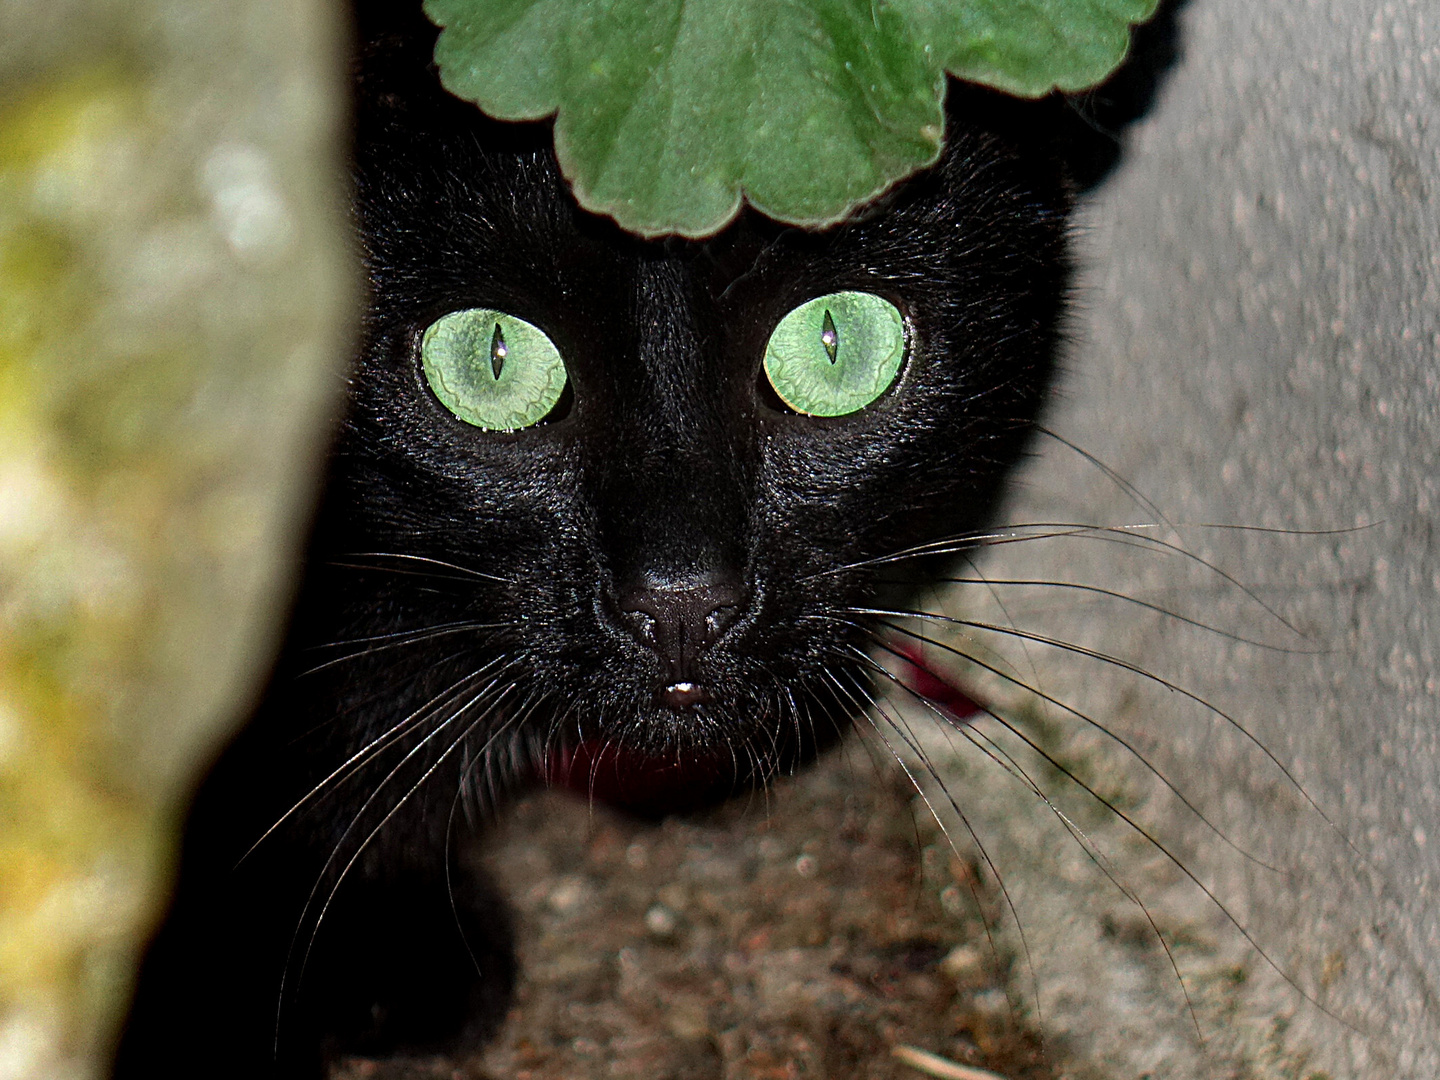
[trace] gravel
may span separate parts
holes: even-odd
[[[912,1047],[961,1066],[991,1070],[1007,1080],[1040,1080],[1061,1075],[1006,989],[1016,962],[989,943],[985,923],[999,919],[999,907],[971,861],[954,856],[920,806],[903,772],[851,742],[797,777],[703,815],[648,823],[559,791],[538,792],[508,807],[477,852],[510,898],[517,918],[522,975],[514,1007],[497,1039],[478,1058],[413,1061],[347,1060],[332,1073],[333,1080],[444,1077],[448,1080],[624,1078],[643,1080],[786,1080],[809,1077],[897,1080],[927,1075],[895,1057],[895,1047]]]

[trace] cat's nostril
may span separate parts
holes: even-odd
[[[657,620],[651,615],[641,610],[629,610],[622,608],[628,625],[637,637],[644,643],[653,646],[657,641]]]
[[[670,588],[645,587],[630,589],[618,597],[618,607],[632,634],[673,666],[687,671],[699,653],[719,639],[738,617],[743,607],[744,599],[739,589],[726,583]]]

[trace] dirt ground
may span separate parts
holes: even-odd
[[[801,1077],[912,1080],[928,1075],[896,1058],[895,1047],[911,1047],[1012,1080],[1045,1080],[1059,1075],[1006,997],[1003,968],[1011,962],[989,946],[981,915],[999,917],[974,868],[955,856],[915,804],[911,785],[897,766],[879,764],[852,742],[793,779],[699,817],[645,823],[563,792],[540,792],[510,807],[488,836],[483,857],[510,898],[517,917],[522,974],[515,1006],[496,1041],[476,1059],[387,1062],[348,1060],[332,1074],[336,1080],[445,1078],[449,1080],[629,1080],[788,1080]]]

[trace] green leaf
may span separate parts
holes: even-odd
[[[1120,64],[1128,51],[1131,26],[1151,18],[1159,0],[891,0],[893,6],[907,17],[917,39],[940,50],[946,70],[959,78],[985,84],[1019,96],[1038,97],[1054,89],[1072,93],[1098,84]]]
[[[727,224],[743,199],[777,220],[808,226],[826,225],[938,157],[943,129],[944,70],[1021,94],[1041,94],[1055,85],[1070,91],[1100,80],[1124,57],[1130,24],[1151,14],[1154,0],[424,0],[427,15],[443,28],[434,53],[446,88],[501,120],[554,117],[557,157],[581,204],[640,234],[708,235]]]

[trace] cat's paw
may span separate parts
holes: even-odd
[[[486,883],[468,873],[447,885],[442,881],[365,881],[346,888],[326,917],[305,972],[300,995],[306,1026],[317,1032],[326,1058],[420,1056],[473,1049],[495,1032],[510,1003],[516,971],[508,913]]]

